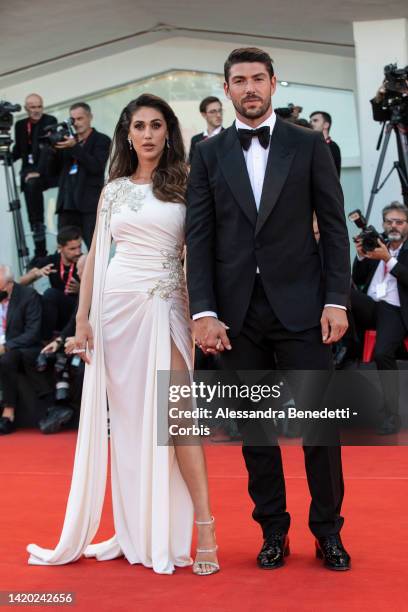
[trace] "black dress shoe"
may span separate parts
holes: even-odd
[[[376,431],[377,435],[390,435],[395,434],[399,432],[401,427],[401,417],[397,414],[389,414],[383,421]]]
[[[319,538],[316,541],[316,558],[324,560],[324,566],[331,570],[340,571],[345,571],[351,569],[351,560],[350,556],[345,549],[343,545],[339,534],[335,534]]]
[[[285,562],[284,558],[290,554],[288,534],[280,533],[275,533],[267,538],[264,542],[263,546],[257,558],[257,565],[263,569],[275,569],[283,566]]]
[[[49,434],[56,433],[61,430],[62,427],[70,421],[74,413],[74,409],[67,407],[63,407],[59,408],[55,408],[49,412],[47,417],[39,421],[39,425],[40,431],[44,434]]]
[[[9,434],[15,431],[16,427],[15,428],[15,423],[10,418],[1,416],[3,417],[0,417],[0,435],[2,434],[4,435]]]

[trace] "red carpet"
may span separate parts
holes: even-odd
[[[256,569],[255,560],[261,541],[260,531],[251,518],[251,504],[246,492],[246,476],[239,447],[212,446],[206,448],[214,513],[217,520],[217,533],[222,571],[214,576],[200,578],[192,575],[190,569],[180,569],[172,576],[160,576],[143,567],[130,565],[123,559],[107,562],[83,559],[66,567],[28,567],[25,547],[30,541],[53,548],[60,530],[69,486],[75,439],[73,432],[46,437],[35,431],[23,431],[0,439],[1,522],[0,591],[75,591],[76,597],[75,610],[101,611],[168,610],[237,610],[258,611],[267,609],[290,611],[408,610],[408,578],[407,561],[408,539],[408,450],[403,447],[364,448],[350,447],[343,450],[346,487],[343,539],[353,558],[353,571],[343,573],[327,572],[313,557],[313,539],[307,528],[308,491],[304,475],[302,451],[295,447],[283,448],[287,485],[288,505],[292,515],[291,554],[285,568],[270,572]],[[112,532],[110,501],[108,499],[99,536],[108,537]]]

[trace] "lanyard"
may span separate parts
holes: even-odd
[[[68,288],[71,281],[73,277],[74,272],[75,264],[71,263],[69,270],[67,280],[66,282],[64,281],[65,269],[64,265],[61,257],[60,264],[60,277],[62,282],[65,283],[64,292],[66,295],[68,292]]]

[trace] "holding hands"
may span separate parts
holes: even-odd
[[[194,328],[195,342],[198,347],[202,350],[204,354],[216,354],[232,348],[226,330],[229,329],[226,325],[215,317],[207,316],[198,319],[193,322]]]

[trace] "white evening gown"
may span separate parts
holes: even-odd
[[[190,552],[193,518],[192,500],[180,472],[173,447],[157,445],[157,370],[171,370],[171,347],[173,342],[183,358],[188,369],[192,370],[192,344],[185,279],[180,257],[184,243],[185,205],[159,201],[153,194],[151,185],[137,185],[125,177],[111,182],[104,188],[102,209],[98,223],[98,238],[91,320],[95,335],[95,350],[91,366],[86,367],[80,424],[72,483],[61,539],[55,550],[43,549],[34,544],[28,546],[30,564],[52,565],[73,562],[82,555],[104,560],[124,555],[131,564],[141,563],[159,573],[172,573],[175,566],[191,565]],[[106,436],[104,389],[108,396],[111,434],[111,477],[115,535],[109,541],[90,545],[99,525],[106,479],[107,451],[99,441]],[[116,244],[115,255],[107,265],[107,252],[111,235]]]

